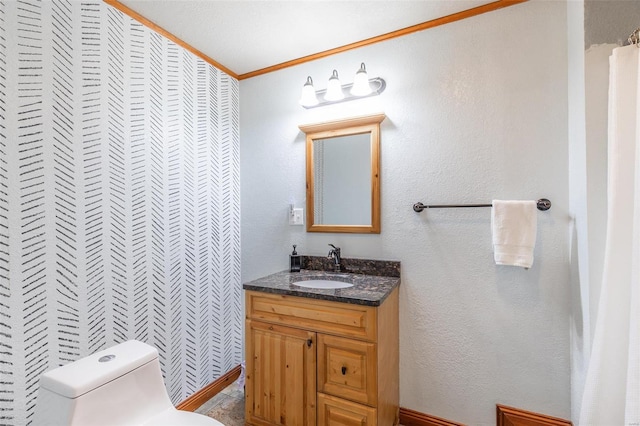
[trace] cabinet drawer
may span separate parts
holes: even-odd
[[[320,393],[318,395],[318,426],[376,426],[377,421],[376,416],[376,409]]]
[[[374,340],[376,336],[376,307],[349,304],[290,296],[247,291],[246,296],[246,305],[247,319],[254,319],[322,332],[370,340]]]
[[[377,356],[376,345],[372,343],[347,339],[333,336],[318,334],[317,360],[318,364],[318,391],[372,406],[376,406],[377,392],[377,381],[376,374]]]

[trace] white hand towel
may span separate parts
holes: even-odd
[[[533,263],[533,252],[536,240],[537,222],[536,201],[516,201],[492,200],[492,228],[494,251],[494,258],[497,265],[509,265],[530,268]]]

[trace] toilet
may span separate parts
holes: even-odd
[[[34,420],[34,425],[69,426],[225,426],[212,418],[195,413],[177,410],[169,399],[161,373],[157,349],[139,341],[131,340],[44,373],[41,378]]]

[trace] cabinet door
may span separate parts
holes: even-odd
[[[249,320],[246,324],[246,424],[260,425],[314,426],[316,419],[316,350],[315,333],[307,331]]]
[[[376,417],[376,409],[320,393],[318,395],[318,426],[376,426],[377,422]]]

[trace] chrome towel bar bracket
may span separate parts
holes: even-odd
[[[426,209],[439,208],[464,208],[487,207],[492,207],[492,204],[463,204],[453,205],[455,204],[447,205],[426,205],[421,202],[418,202],[413,205],[413,210],[418,213],[419,213]],[[537,200],[537,209],[541,211],[548,211],[551,207],[551,200],[544,198],[540,198],[542,199]]]

